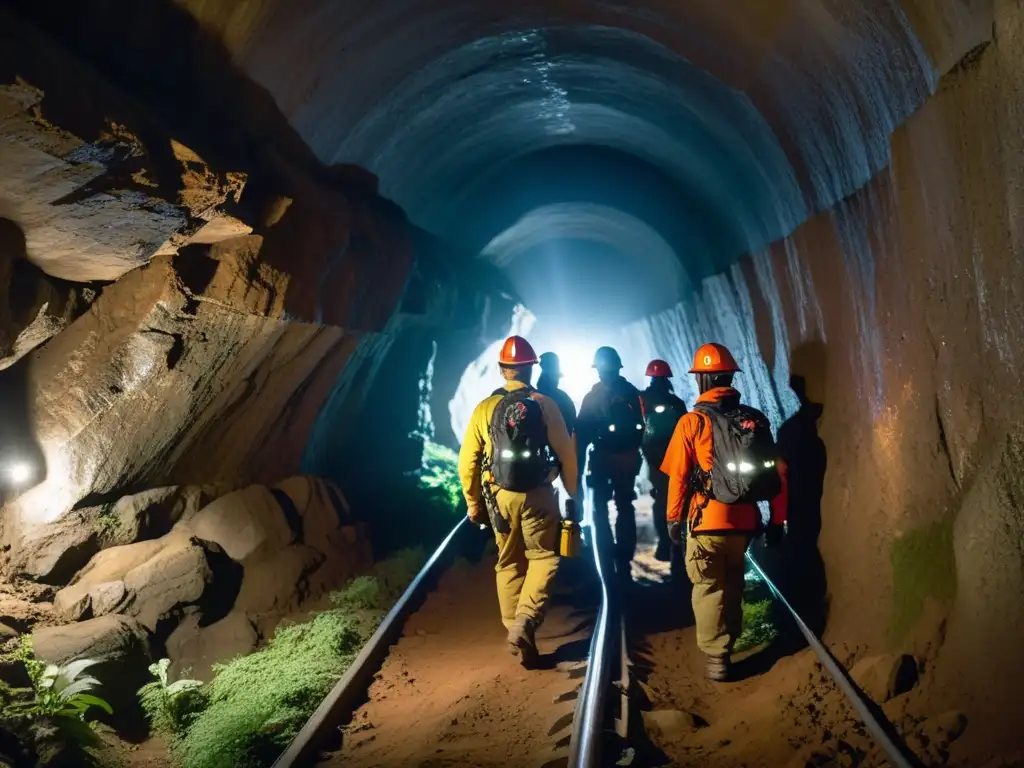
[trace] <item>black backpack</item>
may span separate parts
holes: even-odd
[[[535,391],[527,386],[510,392],[503,389],[495,390],[494,395],[503,395],[493,411],[489,428],[492,450],[490,469],[495,483],[502,489],[517,492],[525,492],[535,489],[544,483],[551,468],[550,455],[547,440],[547,431],[540,404],[530,396]]]
[[[698,403],[693,408],[709,417],[712,427],[712,470],[708,472],[698,469],[694,476],[696,489],[725,504],[751,503],[771,500],[781,492],[781,482],[775,464],[778,453],[767,417],[756,409],[737,403],[720,404]]]
[[[644,421],[637,395],[614,394],[608,406],[606,423],[598,434],[596,442],[605,450],[611,453],[623,453],[639,449],[643,443],[644,433]]]
[[[686,412],[685,406],[673,395],[658,397],[645,393],[644,397],[645,413],[645,427],[643,441],[645,450],[650,449],[664,451],[670,442],[675,429],[679,420]]]

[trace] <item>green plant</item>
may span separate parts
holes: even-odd
[[[458,471],[458,454],[450,448],[427,439],[424,443],[422,462],[419,477],[420,484],[428,490],[437,491],[439,500],[452,512],[458,511],[464,502]]]
[[[157,732],[173,736],[183,733],[206,704],[206,699],[202,681],[191,679],[181,679],[169,684],[168,672],[171,660],[164,658],[149,666],[149,671],[156,679],[142,687],[138,693],[139,700],[151,725]]]
[[[116,537],[121,526],[121,521],[119,517],[115,512],[114,505],[110,504],[100,509],[94,520],[95,528],[102,538],[112,540]]]
[[[17,649],[7,657],[24,663],[32,684],[32,688],[14,688],[0,685],[0,718],[34,755],[37,764],[45,766],[59,758],[80,765],[92,765],[102,762],[103,742],[85,720],[85,716],[93,707],[112,715],[113,710],[108,702],[92,692],[100,686],[98,679],[84,672],[99,662],[93,659],[83,659],[63,665],[48,664],[34,658],[30,639],[24,639]]]
[[[735,644],[734,651],[739,652],[771,643],[777,636],[778,632],[772,620],[773,601],[769,599],[749,602],[745,599],[743,603],[743,629]]]
[[[766,583],[752,569],[745,576],[742,611],[743,615],[742,631],[734,646],[734,651],[739,652],[770,644],[778,637],[778,630],[774,622],[775,600]]]
[[[207,697],[207,706],[195,716],[183,734],[172,742],[172,756],[187,768],[217,768],[228,765],[250,768],[271,765],[355,658],[356,654],[424,561],[421,552],[404,551],[376,565],[369,575],[357,577],[330,597],[335,608],[321,612],[309,621],[280,628],[262,650],[214,667],[214,678],[204,686]]]

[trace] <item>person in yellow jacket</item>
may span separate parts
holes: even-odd
[[[556,492],[551,482],[559,475],[570,498],[578,495],[576,451],[556,402],[536,392],[530,385],[537,356],[528,341],[514,335],[505,341],[499,357],[499,367],[505,380],[504,386],[478,404],[472,415],[459,453],[459,474],[471,522],[492,526],[498,550],[496,573],[498,600],[510,652],[527,668],[535,668],[538,657],[534,632],[542,621],[559,562],[558,547],[561,523]]]
[[[740,393],[732,387],[734,374],[741,370],[727,348],[718,344],[705,344],[697,350],[690,373],[696,375],[700,394],[692,410],[679,419],[660,468],[668,477],[667,529],[670,539],[678,545],[683,540],[683,525],[687,528],[685,555],[686,572],[693,585],[691,600],[696,626],[697,645],[706,655],[706,676],[713,681],[725,681],[731,673],[731,651],[742,629],[742,604],[745,565],[743,557],[752,538],[763,531],[767,546],[776,546],[783,536],[788,500],[786,467],[779,457],[764,413],[740,404]],[[739,447],[729,439],[744,432],[754,436],[740,446],[752,452],[749,456],[732,453]],[[771,516],[768,526],[763,527],[757,500],[769,501]],[[747,489],[734,498],[729,489],[740,481]],[[753,451],[758,451],[758,461],[753,460]],[[761,449],[772,455],[760,455]]]

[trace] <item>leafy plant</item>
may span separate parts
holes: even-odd
[[[138,693],[140,702],[152,727],[158,732],[173,736],[183,733],[207,703],[202,681],[191,679],[180,679],[170,684],[168,674],[170,659],[164,658],[149,666],[149,671],[156,679],[142,687]]]
[[[13,688],[0,685],[0,718],[34,755],[38,765],[46,766],[58,759],[69,760],[72,764],[91,765],[100,761],[100,753],[105,745],[85,720],[85,716],[93,707],[112,715],[113,710],[107,701],[92,692],[100,686],[100,681],[84,672],[99,662],[93,659],[83,659],[63,665],[48,664],[34,658],[30,639],[25,639],[10,657],[24,662],[32,688]]]
[[[453,512],[458,511],[464,500],[458,472],[458,455],[452,449],[429,440],[425,440],[421,468],[419,474],[420,484],[426,489],[439,492],[439,500]]]
[[[208,704],[194,718],[183,734],[172,742],[172,756],[187,768],[217,768],[228,765],[250,768],[271,765],[349,666],[356,654],[424,561],[421,552],[404,551],[376,565],[369,575],[357,577],[341,590],[330,595],[334,608],[321,612],[309,621],[279,628],[264,649],[214,667],[214,678],[204,686]]]
[[[778,632],[772,621],[773,600],[769,599],[753,602],[743,601],[743,630],[735,645],[734,650],[738,652],[771,643],[777,636]]]
[[[734,651],[739,652],[769,644],[777,638],[778,632],[774,622],[775,600],[766,583],[751,570],[745,577],[742,611],[743,615],[743,629],[734,646]]]

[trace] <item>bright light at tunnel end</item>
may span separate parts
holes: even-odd
[[[597,375],[593,367],[593,357],[595,351],[600,344],[587,345],[579,343],[560,344],[555,342],[549,350],[545,347],[542,351],[551,351],[558,355],[562,377],[559,384],[560,388],[568,394],[578,409],[584,397],[597,381]]]

